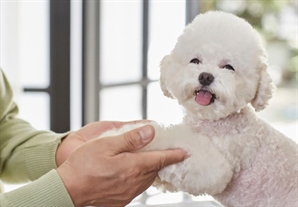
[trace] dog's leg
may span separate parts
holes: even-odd
[[[198,133],[192,131],[188,126],[183,124],[166,127],[161,126],[155,123],[153,123],[155,130],[155,136],[152,142],[142,150],[153,150],[168,149],[181,148],[185,150],[189,153],[189,158],[180,163],[174,164],[163,168],[159,173],[159,179],[155,182],[155,186],[159,186],[163,190],[167,190],[171,192],[182,191],[195,195],[200,195],[205,194],[214,195],[223,191],[231,180],[233,175],[233,168],[225,158],[221,154],[208,137],[203,136]]]

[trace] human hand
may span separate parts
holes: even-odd
[[[152,140],[154,136],[154,128],[149,125],[130,131],[118,136],[95,139],[89,141],[74,150],[67,159],[57,170],[67,189],[76,206],[91,206],[122,207],[129,203],[137,196],[145,190],[152,184],[160,169],[168,165],[182,161],[186,156],[186,152],[180,149],[159,151],[133,152],[142,148]]]
[[[64,138],[63,139],[61,143],[58,147],[56,154],[56,163],[58,167],[65,161],[72,152],[72,151],[86,142],[93,139],[98,137],[103,133],[108,130],[115,128],[119,128],[125,124],[135,123],[140,122],[146,122],[146,120],[142,120],[138,121],[122,122],[116,121],[101,121],[95,122],[88,124],[80,129],[69,134]]]

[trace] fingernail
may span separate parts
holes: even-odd
[[[145,126],[141,128],[139,132],[140,135],[142,140],[144,141],[142,142],[148,142],[152,137],[152,128],[149,126]]]

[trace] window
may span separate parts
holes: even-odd
[[[49,96],[45,89],[50,85],[49,74],[49,1],[37,1],[33,2],[23,1],[6,1],[1,3],[1,66],[11,81],[15,90],[16,98],[19,104],[20,109],[20,116],[25,118],[37,128],[46,129],[50,128],[49,119]],[[44,91],[28,93],[23,93],[20,88],[33,88],[44,89]]]
[[[148,1],[146,4],[141,1],[125,1],[121,2],[111,1],[102,1],[100,8],[100,76],[99,80],[102,90],[100,90],[100,104],[99,119],[126,120],[149,118],[157,120],[155,116],[159,115],[161,110],[168,109],[167,104],[171,103],[177,107],[176,111],[181,111],[175,102],[161,97],[161,93],[158,82],[159,76],[159,64],[164,55],[169,54],[175,43],[178,36],[182,31],[185,25],[185,1],[170,2]],[[169,122],[172,121],[171,117],[167,117]]]
[[[98,61],[99,69],[99,92],[95,91],[99,97],[99,102],[98,116],[100,120],[123,120],[148,119],[157,120],[164,124],[171,124],[180,122],[182,119],[182,111],[179,105],[174,100],[164,97],[159,85],[159,64],[163,57],[171,52],[174,46],[178,37],[184,29],[186,22],[186,1],[140,1],[101,1],[99,7],[100,7],[99,26],[99,40],[94,40],[93,43],[99,41],[99,59],[93,59],[94,62]],[[164,194],[152,187],[132,202],[131,206],[142,204],[167,204],[182,203],[188,201],[194,202],[195,199],[183,193],[176,193]],[[212,200],[212,197],[201,197],[196,200]],[[96,66],[97,62],[92,65]]]
[[[16,100],[20,108],[20,116],[28,121],[35,127],[39,129],[51,129],[57,132],[64,132],[70,130],[70,100],[69,96],[70,86],[70,42],[70,1],[46,1],[5,1],[1,2],[1,66],[7,74],[14,87],[16,94]],[[63,8],[63,13],[54,10],[58,8]]]

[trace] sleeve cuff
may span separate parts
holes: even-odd
[[[61,139],[70,133],[71,132],[66,132],[68,133],[60,134],[56,137],[54,141],[50,142],[46,142],[39,145],[33,150],[29,148],[25,149],[28,151],[25,154],[25,162],[26,168],[29,173],[29,176],[30,180],[34,180],[40,177],[45,174],[49,171],[57,168],[56,161],[56,157],[55,159],[57,148],[61,142]]]
[[[26,185],[20,188],[10,192],[2,194],[0,198],[0,204],[6,204],[10,207],[17,206],[44,206],[67,207],[74,207],[72,200],[65,187],[61,179],[56,170],[52,170],[37,180]]]

